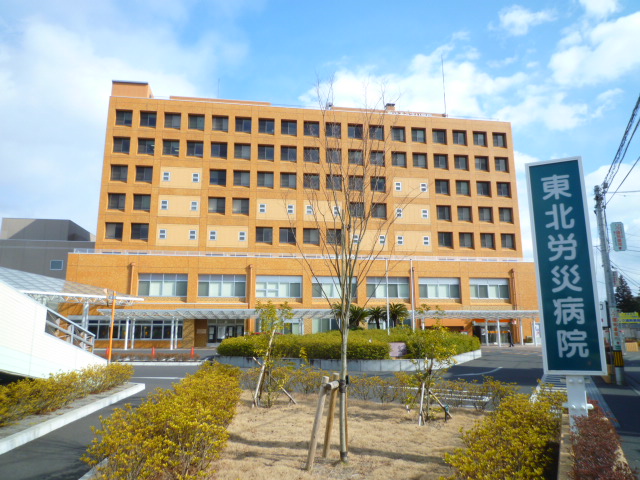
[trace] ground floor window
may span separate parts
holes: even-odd
[[[472,278],[470,281],[470,291],[472,299],[510,299],[509,279],[481,278]]]
[[[133,335],[133,339],[164,340],[171,340],[171,328],[172,320],[129,320],[129,336]],[[110,323],[109,319],[89,320],[88,330],[92,333],[96,335],[96,339],[100,340],[109,339]],[[126,320],[116,320],[114,323],[114,328],[113,339],[124,339],[126,332]],[[183,321],[179,320],[175,321],[176,329],[176,339],[183,339]]]
[[[256,297],[261,298],[300,298],[302,295],[302,276],[262,276],[258,275],[256,279]]]
[[[338,330],[338,324],[336,319],[332,317],[328,317],[326,318],[313,318],[312,329],[312,333],[317,333],[326,332],[332,330]]]
[[[409,298],[409,277],[389,277],[388,280],[384,277],[367,277],[367,294],[369,298],[377,298],[382,299],[387,297],[387,283],[388,285],[388,298]]]
[[[419,278],[419,294],[420,298],[447,299],[460,299],[460,278]]]
[[[199,275],[198,291],[198,295],[202,297],[244,297],[246,292],[246,275]]]

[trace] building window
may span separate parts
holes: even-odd
[[[161,297],[186,297],[187,293],[188,275],[184,274],[139,274],[138,294],[142,296]]]
[[[211,157],[216,158],[222,158],[226,159],[228,155],[228,146],[226,142],[211,142]]]
[[[404,299],[409,298],[410,294],[409,283],[409,277],[367,277],[367,297],[381,299],[390,298],[400,298]]]
[[[235,143],[234,146],[234,157],[238,159],[245,159],[249,160],[251,157],[251,145],[249,144],[245,144]]]
[[[210,172],[210,185],[226,186],[227,174],[226,170],[219,170],[212,169]]]
[[[238,240],[242,242],[245,241],[246,241],[246,232],[244,231],[240,231],[238,235]]]
[[[501,245],[503,249],[515,249],[515,235],[513,234],[501,234]]]
[[[280,177],[281,188],[297,189],[297,175],[294,173],[282,173],[281,172]]]
[[[179,147],[180,143],[179,140],[163,140],[163,155],[179,156]]]
[[[513,212],[512,208],[503,207],[499,207],[499,218],[501,222],[512,223],[513,223]]]
[[[340,216],[341,210],[339,206],[335,205],[334,207],[333,205],[333,215],[337,217],[338,216]]]
[[[315,245],[319,245],[320,239],[319,229],[313,228],[303,228],[303,243]]]
[[[341,153],[341,149],[337,148],[328,148],[326,151],[326,162],[330,164],[339,164],[342,162]]]
[[[146,211],[150,211],[151,199],[151,195],[143,194],[134,194],[134,204],[133,209],[136,210]]]
[[[327,229],[326,234],[326,240],[327,244],[332,245],[338,245],[342,243],[342,230],[340,229]]]
[[[167,230],[165,229],[159,229],[158,239],[163,240],[167,239]]]
[[[163,210],[168,210],[169,208],[169,200],[164,199],[166,200],[161,200],[160,205],[160,209]]]
[[[319,333],[326,332],[339,329],[337,321],[334,316],[327,318],[313,318],[312,325],[312,333]]]
[[[154,128],[156,127],[157,119],[157,113],[155,112],[141,112],[140,115],[140,126],[143,127],[150,127]]]
[[[281,123],[281,134],[284,135],[290,135],[297,136],[297,121],[293,120],[282,120]]]
[[[438,194],[442,194],[449,195],[450,193],[450,189],[449,180],[441,180],[441,179],[435,181],[436,193]]]
[[[208,197],[208,213],[225,214],[226,212],[226,201],[224,197]]]
[[[453,234],[450,232],[439,232],[438,235],[438,239],[439,247],[444,248],[453,248]]]
[[[341,125],[340,123],[330,122],[326,122],[325,127],[325,133],[326,137],[339,138],[341,138]]]
[[[433,156],[434,160],[434,166],[435,168],[444,169],[448,169],[448,155],[437,154]]]
[[[205,120],[204,115],[196,114],[189,114],[188,117],[188,129],[204,130],[204,126]]]
[[[379,235],[379,244],[381,245],[385,245],[386,241],[386,235]]]
[[[395,191],[402,191],[402,182],[394,182],[394,185]]]
[[[217,231],[213,230],[212,229],[209,233],[209,240],[212,241],[217,241]]]
[[[385,203],[373,203],[371,206],[371,216],[374,218],[382,219],[386,219],[387,217],[387,207]]]
[[[140,182],[151,183],[153,175],[153,167],[143,166],[136,166],[136,182]]]
[[[117,222],[107,222],[105,232],[105,239],[111,239],[122,240],[123,234],[123,223]]]
[[[474,145],[479,146],[487,146],[486,132],[475,132],[473,133]]]
[[[358,165],[363,165],[364,163],[363,151],[361,150],[348,150],[348,160],[349,164]]]
[[[153,155],[155,151],[155,139],[147,139],[139,138],[138,141],[138,154],[142,154]]]
[[[420,183],[420,191],[423,192],[427,192],[428,190],[428,184],[426,183]]]
[[[477,171],[483,171],[488,172],[489,170],[489,161],[488,157],[481,156],[477,156],[476,158],[475,156],[475,167]]]
[[[423,236],[423,245],[426,246],[430,246],[430,237],[428,236]]]
[[[433,143],[438,144],[445,144],[447,143],[446,134],[446,130],[434,129],[433,132]]]
[[[272,145],[258,145],[258,159],[261,160],[273,161],[274,159],[274,146]]]
[[[130,137],[114,137],[113,152],[116,153],[123,153],[128,154],[130,151]]]
[[[338,190],[336,191],[342,190],[342,177],[339,175],[326,175],[326,189],[331,190]]]
[[[396,244],[400,246],[403,246],[404,244],[404,236],[398,235],[396,239]]]
[[[220,131],[227,132],[228,130],[228,117],[226,116],[213,116],[212,119],[212,130],[216,131]]]
[[[171,179],[171,172],[165,171],[166,172],[162,172],[162,181],[165,182],[169,182]]]
[[[360,243],[360,235],[358,234],[354,234],[352,238],[353,244],[357,245],[358,244]]]
[[[468,157],[463,155],[456,155],[454,158],[455,168],[459,170],[469,170],[468,159]]]
[[[495,249],[495,237],[493,233],[482,233],[480,234],[481,242],[481,247],[484,248]]]
[[[249,198],[233,198],[232,203],[232,213],[234,214],[249,215]]]
[[[460,195],[470,196],[470,182],[465,180],[457,180],[456,183],[456,192],[459,196]]]
[[[447,221],[451,221],[451,207],[449,206],[437,206],[437,219],[440,220]]]
[[[479,217],[479,221],[486,222],[493,222],[492,209],[491,207],[479,207],[478,209]]]
[[[369,128],[369,138],[375,140],[384,140],[384,127],[380,125],[370,125]]]
[[[419,278],[419,298],[440,299],[460,299],[460,278],[450,278],[443,277],[439,278]]]
[[[125,209],[126,195],[122,194],[108,193],[108,209],[124,211]]]
[[[248,171],[243,171],[235,170],[234,173],[234,186],[250,187],[250,172]]]
[[[467,140],[466,131],[458,131],[454,130],[453,133],[453,143],[457,145],[467,145]]]
[[[240,117],[236,117],[235,126],[235,132],[251,133],[251,118]]]
[[[386,192],[386,177],[374,176],[373,175],[370,179],[371,191],[376,192]]]
[[[458,219],[459,221],[472,222],[472,216],[471,207],[463,206],[458,206],[457,209],[458,215]]]
[[[412,141],[418,143],[426,143],[426,130],[422,128],[413,128],[411,129],[412,137]]]
[[[119,181],[126,182],[128,177],[128,165],[111,165],[111,175],[110,177],[111,181]]]
[[[320,190],[320,178],[318,174],[309,174],[305,173],[303,177],[303,187],[306,189]]]
[[[468,233],[463,232],[459,233],[459,244],[460,248],[466,248],[473,249],[474,247],[473,237],[473,233]]]
[[[421,212],[421,217],[424,219],[428,219],[429,217],[429,210],[427,209],[422,209]]]
[[[509,171],[508,166],[508,158],[502,157],[496,157],[495,160],[495,170],[498,171],[503,172],[507,172]]]
[[[203,157],[203,142],[197,141],[187,141],[187,156],[202,157]]]
[[[384,166],[385,164],[384,151],[371,151],[370,154],[370,164],[376,166]]]
[[[280,227],[279,232],[279,244],[296,244],[296,228],[290,228]]]
[[[319,150],[319,148],[311,147],[304,147],[304,160],[305,162],[314,163],[319,163],[320,159]]]
[[[477,189],[477,194],[480,196],[491,196],[491,193],[490,182],[482,182],[478,181],[477,183],[476,181]]]
[[[287,207],[287,214],[290,215],[294,215],[295,213],[295,205],[293,204],[288,204]]]
[[[417,168],[427,168],[427,158],[426,154],[420,153],[414,153],[413,156],[413,166]]]
[[[305,136],[315,137],[319,137],[320,130],[319,126],[319,122],[307,121],[305,121],[304,124],[303,128],[304,132],[303,132]]]
[[[505,148],[507,146],[506,143],[506,135],[503,133],[493,133],[493,146],[496,147],[501,147]]]
[[[203,297],[224,298],[245,297],[246,293],[246,275],[205,275],[198,276],[198,296]]]
[[[273,244],[273,227],[256,227],[256,242],[261,243]]]
[[[479,278],[470,278],[470,295],[472,299],[510,299],[509,279]]]
[[[195,183],[199,183],[200,181],[200,174],[198,173],[192,173],[192,182]]]
[[[362,192],[364,189],[364,178],[363,176],[351,175],[350,177],[349,175],[348,186],[349,190],[352,191]]]
[[[143,240],[145,241],[148,240],[149,223],[131,223],[131,240]]]
[[[273,135],[275,132],[275,121],[272,119],[264,119],[260,118],[259,121],[259,133],[265,134],[269,134]]]
[[[258,187],[274,188],[274,172],[258,172],[257,177],[257,182]]]
[[[293,146],[281,146],[281,161],[296,162],[297,160],[297,147]]]
[[[314,213],[313,205],[306,205],[305,211],[306,213],[306,215],[313,215]]]
[[[363,125],[361,124],[349,124],[348,127],[348,137],[354,139],[362,139],[363,137]]]
[[[183,321],[179,320],[174,324],[176,328],[175,331],[172,326],[174,320],[146,320],[136,319],[135,326],[131,326],[131,333],[134,339],[139,340],[169,340],[172,338],[183,339]],[[110,338],[110,320],[89,320],[88,330],[96,335],[96,339],[107,340]],[[113,334],[113,338],[123,340],[126,332],[126,320],[116,320],[114,323]]]
[[[396,218],[402,218],[403,216],[403,209],[401,208],[396,208]]]
[[[197,240],[197,234],[196,230],[190,230],[189,233],[189,240]]]
[[[165,125],[164,123],[165,128],[181,129],[181,114],[177,113],[165,113]]]
[[[116,125],[123,126],[131,126],[132,124],[132,111],[130,110],[116,110]]]
[[[392,139],[393,141],[406,142],[405,129],[404,127],[392,127]]]
[[[267,210],[267,205],[265,204],[259,204],[258,207],[258,213],[262,214],[266,214]]]
[[[510,183],[506,182],[497,182],[497,195],[501,197],[511,197]]]
[[[392,165],[394,166],[407,168],[407,164],[406,153],[402,152],[393,152],[392,155]]]
[[[302,276],[272,276],[258,275],[256,278],[256,297],[261,298],[300,298],[302,295]]]
[[[340,298],[342,289],[338,277],[314,277],[312,283],[312,298]],[[354,299],[357,294],[356,281],[357,280],[353,279],[351,295]]]

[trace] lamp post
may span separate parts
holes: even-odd
[[[112,353],[113,337],[115,314],[116,292],[112,289],[111,304],[111,313],[110,326],[109,341],[109,345],[107,353],[107,359],[109,365],[111,363]],[[109,301],[108,290],[104,289],[107,302],[107,306]]]

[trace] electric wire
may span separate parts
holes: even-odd
[[[638,126],[637,124],[633,127],[640,107],[640,95],[637,100],[626,128],[619,146],[608,172],[602,185],[603,195],[606,194],[609,185],[611,185],[625,156],[630,143],[636,131]],[[628,140],[629,133],[633,128],[633,132]]]

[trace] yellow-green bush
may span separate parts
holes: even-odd
[[[0,427],[8,425],[29,415],[44,414],[61,408],[76,400],[84,397],[90,394],[103,392],[128,381],[133,374],[134,368],[128,365],[112,364],[107,366],[92,366],[83,370],[54,374],[46,379],[24,379],[5,386],[0,386]]]
[[[543,387],[538,394],[535,403],[527,395],[519,394],[511,395],[504,398],[497,409],[489,414],[487,418],[463,434],[462,439],[466,448],[457,450],[452,454],[445,454],[445,461],[456,470],[449,480],[491,480],[516,479],[523,480],[544,479],[555,459],[554,454],[559,436],[561,406],[566,396]]]
[[[111,480],[176,479],[186,480],[202,477],[207,466],[218,457],[228,438],[227,427],[233,418],[240,395],[239,379],[240,369],[219,364],[204,364],[194,375],[188,376],[170,390],[161,390],[151,395],[136,410],[129,404],[123,409],[116,409],[110,417],[101,419],[101,428],[93,430],[98,436],[89,447],[83,459],[93,467],[106,458],[105,463],[97,468],[98,478]]]

